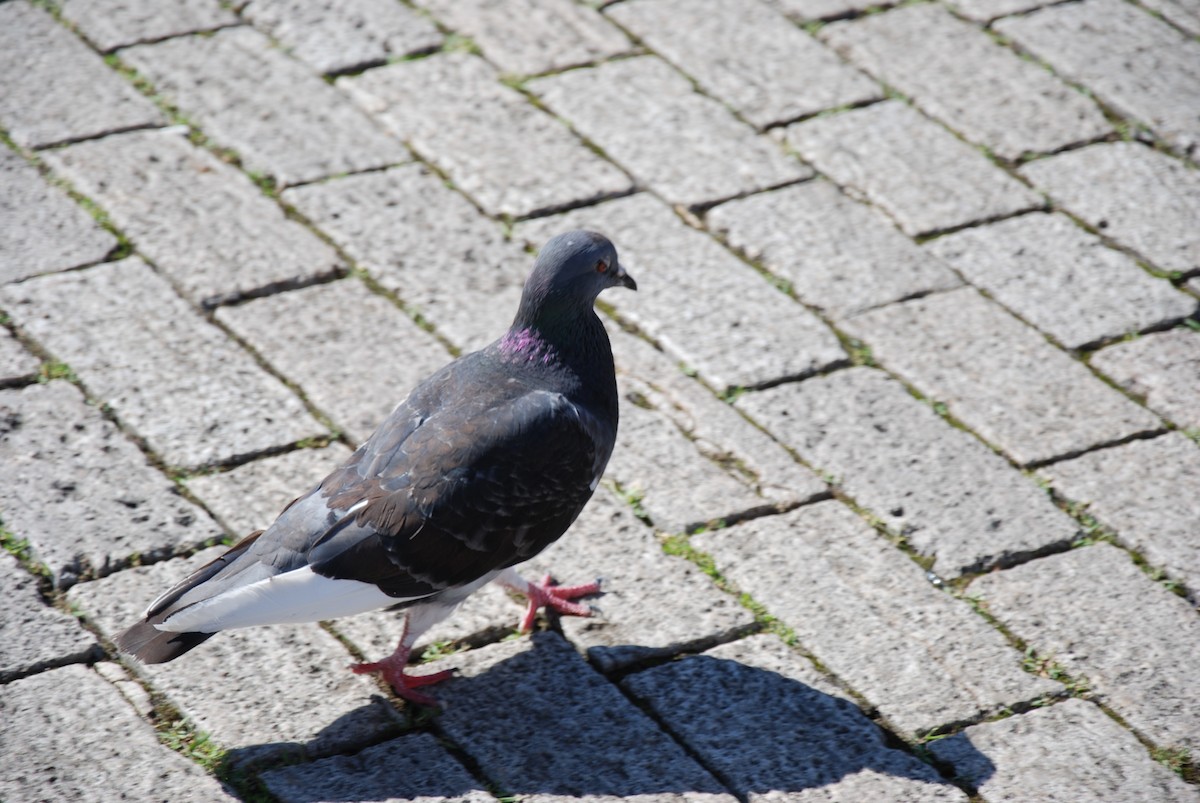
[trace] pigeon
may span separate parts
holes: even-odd
[[[450,672],[412,677],[404,672],[415,641],[484,584],[494,580],[524,595],[529,603],[520,628],[528,632],[541,606],[571,615],[588,615],[591,609],[575,600],[598,591],[598,583],[567,587],[525,579],[513,568],[544,550],[569,528],[594,492],[614,447],[618,423],[618,399],[610,342],[593,306],[600,292],[615,285],[637,290],[636,281],[622,268],[612,242],[596,232],[572,231],[551,238],[542,249],[525,284],[514,322],[503,336],[480,350],[460,357],[422,381],[362,446],[319,484],[289,504],[266,530],[257,530],[153,601],[142,620],[116,636],[118,648],[148,664],[176,659],[222,630],[272,624],[318,621],[385,608],[405,610],[405,624],[396,651],[380,661],[351,666],[356,673],[378,673],[403,698],[427,705],[435,702],[416,688],[443,680]]]

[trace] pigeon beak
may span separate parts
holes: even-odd
[[[637,291],[637,284],[633,277],[626,273],[622,266],[618,266],[618,269],[615,278],[619,284],[633,291]]]

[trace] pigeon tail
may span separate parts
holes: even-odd
[[[191,632],[178,633],[160,630],[148,621],[144,620],[127,629],[117,636],[115,642],[120,650],[137,658],[148,665],[168,662],[184,654],[210,638],[215,633]]]

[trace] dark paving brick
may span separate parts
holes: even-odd
[[[403,161],[408,156],[401,144],[385,134],[344,96],[300,64],[273,47],[267,37],[247,27],[224,29],[210,36],[191,36],[120,50],[119,57],[143,74],[167,100],[175,105],[218,144],[236,150],[247,170],[273,176],[280,184],[289,185],[342,173],[361,171]]]
[[[189,141],[178,131],[173,129],[117,135],[45,153],[46,161],[104,209],[138,249],[194,301],[209,306],[262,290],[330,276],[345,268],[334,251],[309,231],[290,219],[242,173]]]
[[[440,47],[444,38],[432,22],[403,4],[389,0],[327,0],[317,3],[306,0],[252,0],[241,9],[243,16],[284,45],[292,55],[308,64],[320,73],[344,72]]]
[[[947,576],[1000,564],[1072,539],[1078,528],[1035,484],[970,435],[951,426],[926,405],[910,396],[900,383],[873,369],[857,368],[741,396],[736,404],[818,469],[829,473],[836,484],[905,538],[921,554],[934,557],[934,571]]]
[[[952,766],[956,775],[977,789],[984,800],[1005,800],[1034,799],[1048,803],[1123,803],[1134,800],[1183,802],[1200,800],[1200,793],[1153,759],[1135,737],[1106,715],[1098,706],[1074,698],[1063,703],[994,722],[975,725],[949,738],[930,742],[929,751],[939,760]]]
[[[155,0],[62,0],[58,5],[64,19],[76,26],[82,34],[102,52],[109,52],[120,47],[192,33],[207,31],[240,23],[238,16],[215,0],[175,0],[166,3]]]
[[[89,574],[106,575],[137,557],[146,560],[158,559],[221,536],[221,531],[204,511],[181,498],[169,480],[147,464],[139,450],[94,407],[86,404],[79,390],[62,380],[0,392],[0,502],[5,526],[15,537],[29,541],[33,558],[48,567],[56,586],[66,586]]]
[[[0,752],[0,796],[10,802],[44,800],[88,802],[102,800],[168,800],[186,803],[237,799],[197,765],[160,743],[152,727],[140,718],[112,685],[84,666],[70,666],[6,685],[0,703],[0,733],[8,748]]]
[[[614,5],[607,14],[696,81],[709,93],[726,102],[759,129],[831,108],[865,102],[883,96],[881,87],[842,61],[810,36],[762,3],[729,4],[715,0],[645,0]]]
[[[299,386],[308,399],[356,443],[365,441],[418,382],[451,360],[445,348],[390,301],[371,292],[360,280],[349,279],[281,294],[218,311],[216,316],[289,380]]]
[[[832,332],[818,319],[723,248],[709,236],[686,225],[665,204],[645,193],[554,217],[527,222],[515,228],[515,236],[540,244],[553,234],[572,228],[588,228],[611,234],[623,263],[640,284],[638,293],[611,293],[604,298],[618,313],[661,344],[666,352],[697,370],[700,377],[716,388],[762,385],[785,377],[803,375],[843,361],[845,354]]]
[[[1200,173],[1179,161],[1137,142],[1116,142],[1095,145],[1028,164],[1021,169],[1023,175],[1065,208],[1108,237],[1140,254],[1161,270],[1200,274],[1200,229],[1194,222],[1200,215]]]
[[[233,751],[232,762],[300,753],[311,758],[362,748],[391,734],[396,726],[396,714],[382,698],[374,680],[349,672],[350,655],[335,638],[315,624],[269,626],[224,632],[174,662],[152,666],[133,662],[134,670],[222,747]],[[224,548],[211,548],[192,557],[132,569],[73,588],[67,597],[109,638],[142,616],[146,605],[167,588],[221,553]]]
[[[490,803],[495,800],[430,734],[414,733],[364,750],[350,756],[335,756],[310,763],[264,772],[262,779],[270,793],[282,803],[311,803],[316,800],[368,800],[383,803],[450,801],[454,803]]]
[[[795,124],[787,129],[787,141],[808,161],[839,184],[881,207],[909,235],[919,235],[1036,208],[1042,201],[1029,189],[989,162],[983,155],[897,99],[859,109]]]
[[[116,73],[109,69],[100,57],[47,13],[23,0],[15,0],[0,5],[0,125],[16,143],[30,147],[37,147],[119,131],[156,125],[166,121],[158,109]]]
[[[920,249],[876,209],[848,198],[827,181],[819,180],[754,195],[717,206],[706,214],[706,223],[732,245],[790,283],[799,298],[838,319],[900,299],[957,286],[962,282],[947,266]]]
[[[68,269],[100,261],[118,244],[116,238],[104,229],[81,207],[77,205],[62,191],[54,187],[39,175],[38,170],[13,151],[0,146],[0,238],[0,283],[18,280],[42,273]]]
[[[538,633],[534,637],[498,644],[444,661],[458,667],[458,675],[437,689],[444,708],[438,724],[477,763],[482,773],[497,783],[505,792],[532,801],[583,797],[596,801],[611,801],[632,796],[649,801],[720,801],[730,803],[734,798],[644,713],[627,700],[617,688],[591,669],[565,641],[553,633]],[[494,727],[503,722],[521,723],[513,728]]]
[[[1200,397],[1200,333],[1187,327],[1149,335],[1116,344],[1093,354],[1090,361],[1092,366],[1117,382],[1128,391],[1144,399],[1147,406],[1182,427],[1200,429],[1200,407],[1195,403]]]
[[[929,584],[921,567],[885,540],[841,502],[829,501],[692,537],[693,546],[712,555],[720,572],[795,632],[800,645],[863,696],[904,736],[913,739],[939,726],[970,719],[1058,690],[1058,685],[1021,672],[1022,656],[966,604]]]
[[[1041,463],[1162,427],[1158,418],[1099,380],[1083,364],[1046,341],[1044,337],[972,288],[963,288],[873,310],[847,322],[848,331],[870,346],[875,359],[910,383],[928,397],[946,404],[951,414],[1021,464]]]
[[[940,777],[934,769],[908,754],[885,746],[879,729],[804,660],[773,636],[763,635],[725,645],[698,656],[693,656],[629,676],[622,684],[640,700],[737,793],[753,803],[772,801],[887,800],[892,801],[966,801],[966,795]],[[714,704],[740,713],[735,717],[713,717]]]
[[[1067,347],[1077,348],[1132,332],[1170,324],[1195,311],[1196,301],[1142,270],[1131,257],[1111,248],[1064,216],[1036,213],[966,230],[933,240],[926,249],[949,263],[976,286]]]
[[[1194,535],[1200,516],[1200,448],[1180,433],[1169,433],[1151,440],[1138,440],[1112,448],[1097,451],[1041,469],[1063,496],[1087,506],[1087,512],[1117,532],[1123,543],[1140,551],[1153,566],[1166,568],[1170,576],[1185,581],[1194,599],[1200,601],[1200,545]]]
[[[46,603],[38,592],[36,578],[19,565],[16,559],[7,554],[0,554],[0,594],[6,602],[0,612],[0,683],[62,665],[84,662],[97,656],[99,650],[94,636],[85,630],[77,620]]]
[[[480,214],[463,196],[447,188],[437,176],[421,165],[408,165],[381,172],[349,177],[287,191],[283,198],[323,230],[382,286],[398,295],[404,304],[436,327],[437,332],[464,351],[478,349],[500,336],[510,324],[518,304],[523,283],[534,262],[522,247],[504,240],[500,227]]]
[[[146,442],[170,466],[196,467],[278,447],[323,432],[292,392],[257,365],[250,356],[177,296],[166,281],[136,257],[79,271],[43,276],[0,290],[0,302],[22,329],[75,371],[90,393],[111,406],[120,420]]]
[[[1200,104],[1200,43],[1135,6],[1116,0],[1086,0],[1082,2],[1063,4],[997,22],[993,28],[1046,62],[1060,75],[1088,87],[1100,99],[1122,112],[1146,123],[1178,151],[1193,155],[1200,144],[1200,121],[1194,111]]]
[[[1103,136],[1112,130],[1096,104],[1035,64],[1022,60],[1012,51],[993,41],[983,30],[952,15],[948,10],[933,3],[897,9],[885,14],[868,15],[851,22],[831,24],[821,30],[820,37],[848,59],[913,99],[915,105],[972,141],[984,145],[1003,158],[1015,159],[1028,152],[1042,153]],[[970,70],[957,66],[969,62]]]
[[[607,58],[629,50],[633,46],[626,36],[594,10],[572,0],[417,0],[418,4],[427,9],[442,23],[454,31],[470,37],[480,48],[488,59],[506,73],[525,75],[554,71]]]
[[[756,135],[752,128],[737,120],[718,102],[697,93],[685,78],[661,60],[650,56],[610,62],[591,69],[578,70],[532,81],[528,85],[550,108],[671,204],[698,206],[811,176],[811,170],[785,154],[772,140]],[[735,161],[727,157],[732,153],[739,155]]]
[[[1052,658],[1075,677],[1085,677],[1098,700],[1110,706],[1128,725],[1158,745],[1184,747],[1195,751],[1200,743],[1200,711],[1194,705],[1194,673],[1191,661],[1184,658],[1200,652],[1200,618],[1193,607],[1146,576],[1123,551],[1103,543],[1040,559],[1007,571],[985,575],[972,582],[966,593],[982,598],[991,614],[1045,658]]]
[[[481,58],[458,51],[372,70],[357,77],[341,79],[336,83],[413,149],[444,172],[462,190],[490,214],[522,216],[627,192],[632,182],[613,165],[597,156],[566,128],[531,103],[521,93],[499,82],[499,75]]]

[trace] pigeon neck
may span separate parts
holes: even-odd
[[[589,308],[570,315],[541,315],[526,317],[519,313],[510,329],[499,343],[500,352],[508,358],[522,362],[585,368],[594,361],[612,363],[611,350],[606,333],[594,311]]]

